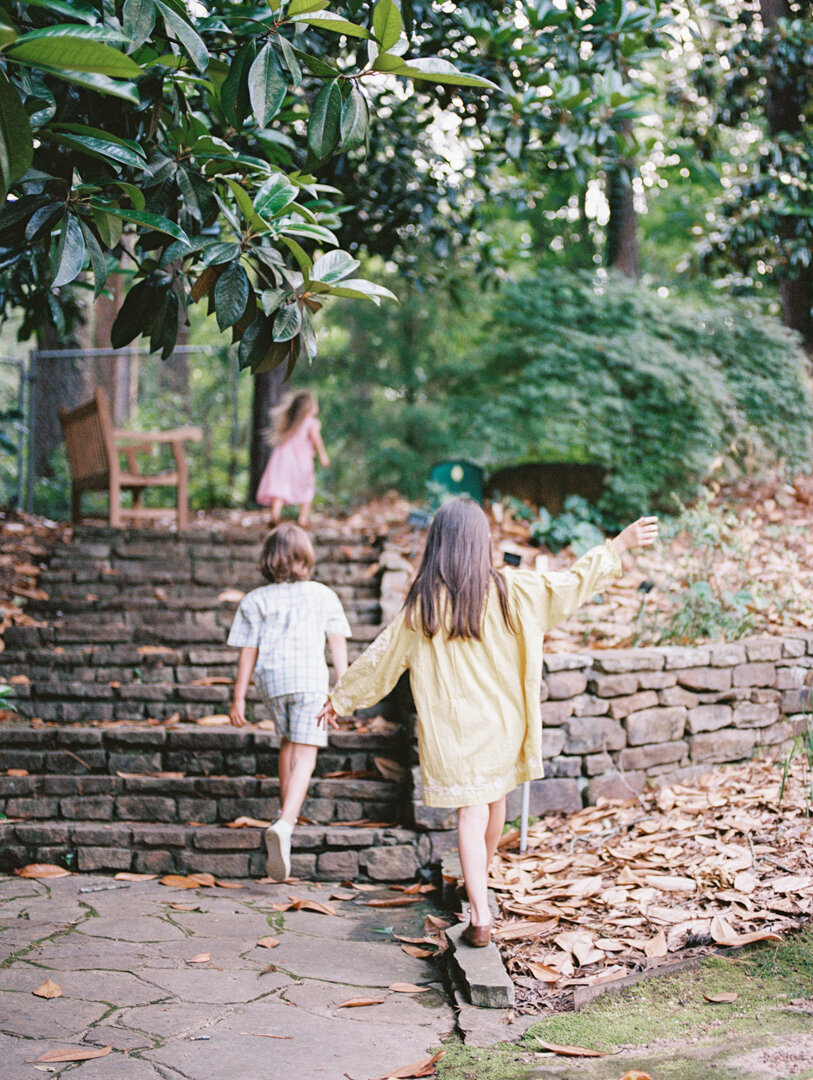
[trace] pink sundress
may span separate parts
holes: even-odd
[[[315,493],[315,473],[313,460],[315,449],[313,438],[320,431],[320,421],[312,416],[304,420],[297,428],[275,447],[259,483],[256,498],[260,505],[270,505],[273,499],[280,499],[287,504],[299,505],[312,501]]]

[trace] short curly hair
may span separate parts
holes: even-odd
[[[264,543],[259,562],[259,569],[265,580],[271,583],[282,583],[308,580],[311,576],[315,561],[314,549],[307,533],[299,526],[291,522],[284,522],[274,528],[267,537]]]

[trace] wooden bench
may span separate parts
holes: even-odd
[[[64,437],[72,482],[71,505],[72,520],[75,524],[81,520],[81,495],[87,491],[107,491],[109,496],[109,524],[121,528],[124,518],[137,522],[166,515],[166,509],[145,508],[142,504],[143,491],[150,487],[177,487],[177,528],[185,529],[189,522],[188,497],[188,471],[184,445],[185,440],[200,441],[202,433],[199,427],[184,427],[169,431],[135,432],[116,429],[113,424],[106,394],[99,387],[91,401],[71,410],[59,408],[59,417]],[[175,470],[154,475],[143,475],[138,468],[137,453],[150,451],[154,444],[170,443],[175,463]],[[130,508],[121,505],[121,491],[132,491],[133,504]],[[120,460],[121,453],[127,456],[127,470],[122,470]]]

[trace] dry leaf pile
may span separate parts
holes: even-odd
[[[0,651],[3,647],[3,633],[10,626],[41,625],[23,610],[26,599],[46,599],[46,595],[39,586],[40,563],[47,558],[54,546],[69,535],[69,526],[20,512],[0,510]]]
[[[813,913],[813,832],[811,774],[805,757],[791,762],[779,806],[782,767],[757,760],[708,774],[690,785],[673,785],[645,795],[635,803],[604,802],[553,822],[549,817],[530,827],[527,855],[516,853],[518,832],[507,834],[492,870],[491,885],[497,892],[502,914],[494,935],[518,991],[521,1012],[568,1007],[573,988],[614,981],[680,957],[772,939],[806,922]]]

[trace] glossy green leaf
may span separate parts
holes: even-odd
[[[309,122],[307,138],[309,149],[318,160],[324,160],[331,154],[339,142],[342,101],[341,91],[337,81],[333,81],[321,89],[313,105]]]
[[[64,214],[64,203],[51,203],[36,210],[30,217],[26,225],[25,232],[26,242],[30,243],[35,240],[39,233],[47,229],[49,233],[51,229]]]
[[[312,362],[317,357],[317,339],[314,331],[310,314],[306,309],[302,314],[302,326],[300,334],[302,344],[304,348],[307,359]]]
[[[143,210],[146,204],[146,200],[144,195],[140,188],[131,183],[122,181],[114,181],[112,186],[118,187],[130,198],[133,208],[139,211]]]
[[[27,0],[26,6],[45,9],[51,12],[65,16],[68,20],[82,19],[90,23],[94,23],[98,16],[93,4],[88,0]]]
[[[336,234],[324,226],[308,222],[292,221],[287,221],[278,229],[278,233],[281,237],[288,236],[300,236],[315,240],[321,243],[338,244]]]
[[[294,48],[286,38],[280,34],[277,41],[282,52],[285,63],[291,76],[294,87],[299,87],[302,80],[302,72]]]
[[[18,35],[17,29],[9,22],[0,17],[0,49],[14,41]]]
[[[162,215],[128,209],[124,209],[108,205],[96,200],[90,200],[90,205],[110,215],[144,226],[148,229],[167,234],[178,240],[189,244],[189,239],[186,233],[178,225]]]
[[[286,17],[291,18],[300,15],[322,10],[329,6],[328,0],[291,0],[286,12]]]
[[[245,311],[248,301],[250,290],[250,283],[245,271],[239,261],[235,260],[227,266],[218,279],[214,291],[215,312],[219,328],[223,330],[237,323]]]
[[[280,108],[288,90],[288,83],[277,67],[274,50],[270,44],[266,44],[256,57],[251,66],[248,77],[248,88],[251,106],[254,116],[260,128],[266,128]]]
[[[341,122],[340,127],[342,148],[347,151],[352,150],[364,144],[367,136],[369,120],[367,100],[364,95],[357,87],[353,86],[349,96],[342,102]]]
[[[293,255],[303,273],[307,276],[312,265],[312,261],[310,257],[295,239],[280,233],[280,240],[286,245]]]
[[[192,60],[197,69],[201,72],[205,71],[209,60],[209,53],[203,40],[189,22],[161,0],[154,0],[156,6],[162,15],[167,30],[171,32],[187,53]]]
[[[295,200],[300,190],[282,173],[276,173],[263,183],[255,197],[253,205],[256,212],[266,218],[271,218],[278,214]]]
[[[56,38],[61,40],[67,37],[74,39],[105,42],[109,44],[124,45],[128,43],[126,36],[117,30],[104,25],[91,25],[68,23],[64,23],[36,29],[27,32],[17,39],[21,42],[29,42],[37,40]]]
[[[320,11],[314,14],[306,14],[295,16],[295,22],[304,23],[322,29],[352,37],[368,39],[371,35],[365,28],[353,23],[337,13],[329,11]]]
[[[156,20],[156,10],[154,0],[125,0],[123,11],[123,30],[125,34],[131,41],[133,48],[138,48],[150,37]]]
[[[311,273],[312,280],[331,284],[339,281],[355,271],[361,263],[345,251],[336,250],[327,252],[314,261]]]
[[[83,235],[77,217],[67,212],[63,219],[59,241],[57,246],[53,263],[53,274],[52,287],[56,288],[69,283],[76,279],[83,267],[86,251]]]
[[[238,349],[238,364],[241,369],[249,368],[260,361],[272,341],[270,320],[263,316],[258,316],[247,327],[240,341]]]
[[[250,196],[244,187],[236,181],[228,177],[224,177],[225,182],[231,191],[239,208],[245,222],[252,223],[257,216]]]
[[[384,298],[397,301],[397,296],[387,288],[365,279],[346,278],[341,280],[339,284],[331,285],[329,289],[329,294],[344,297],[370,299],[377,304]]]
[[[397,42],[403,30],[403,24],[400,11],[394,0],[378,0],[373,10],[373,35],[384,53]]]
[[[106,247],[113,248],[117,246],[120,240],[123,229],[123,222],[120,217],[117,217],[97,209],[92,209],[91,217]]]
[[[80,219],[79,223],[89,255],[94,276],[94,296],[98,297],[103,290],[107,277],[107,267],[104,254],[93,232],[87,223]]]
[[[500,90],[496,84],[482,77],[461,72],[450,62],[438,57],[419,58],[411,59],[407,62],[390,54],[381,54],[374,62],[375,71],[390,72],[398,76],[441,84],[455,85]]]
[[[55,70],[93,73],[115,78],[133,79],[142,75],[141,68],[128,56],[103,42],[65,34],[60,36],[38,37],[32,38],[28,35],[23,35],[7,48],[4,55],[11,59],[35,66],[46,66]]]
[[[278,311],[273,324],[273,337],[275,341],[280,342],[289,341],[299,333],[302,322],[302,315],[300,305],[297,301],[284,306]]]
[[[138,169],[146,169],[146,163],[142,155],[135,152],[127,145],[94,135],[80,135],[65,131],[60,128],[53,128],[44,133],[51,141],[64,145],[98,159],[112,161]]]
[[[214,265],[218,265],[238,259],[241,251],[240,244],[235,242],[216,242],[206,247],[203,251],[202,260],[204,266]]]
[[[251,110],[248,80],[249,74],[255,55],[256,46],[253,40],[243,44],[238,50],[230,66],[228,74],[221,87],[221,102],[226,119],[236,128],[240,128]]]
[[[0,71],[0,205],[4,201],[11,185],[25,173],[32,163],[33,157],[32,136],[28,116],[15,88],[2,71]]]
[[[156,292],[146,281],[140,281],[131,287],[127,293],[111,329],[111,344],[114,349],[123,348],[141,334],[148,333],[155,318]]]
[[[42,74],[48,74],[67,82],[103,94],[138,104],[139,96],[137,86],[131,81],[120,80],[101,74],[61,70],[45,65],[36,65]]]

